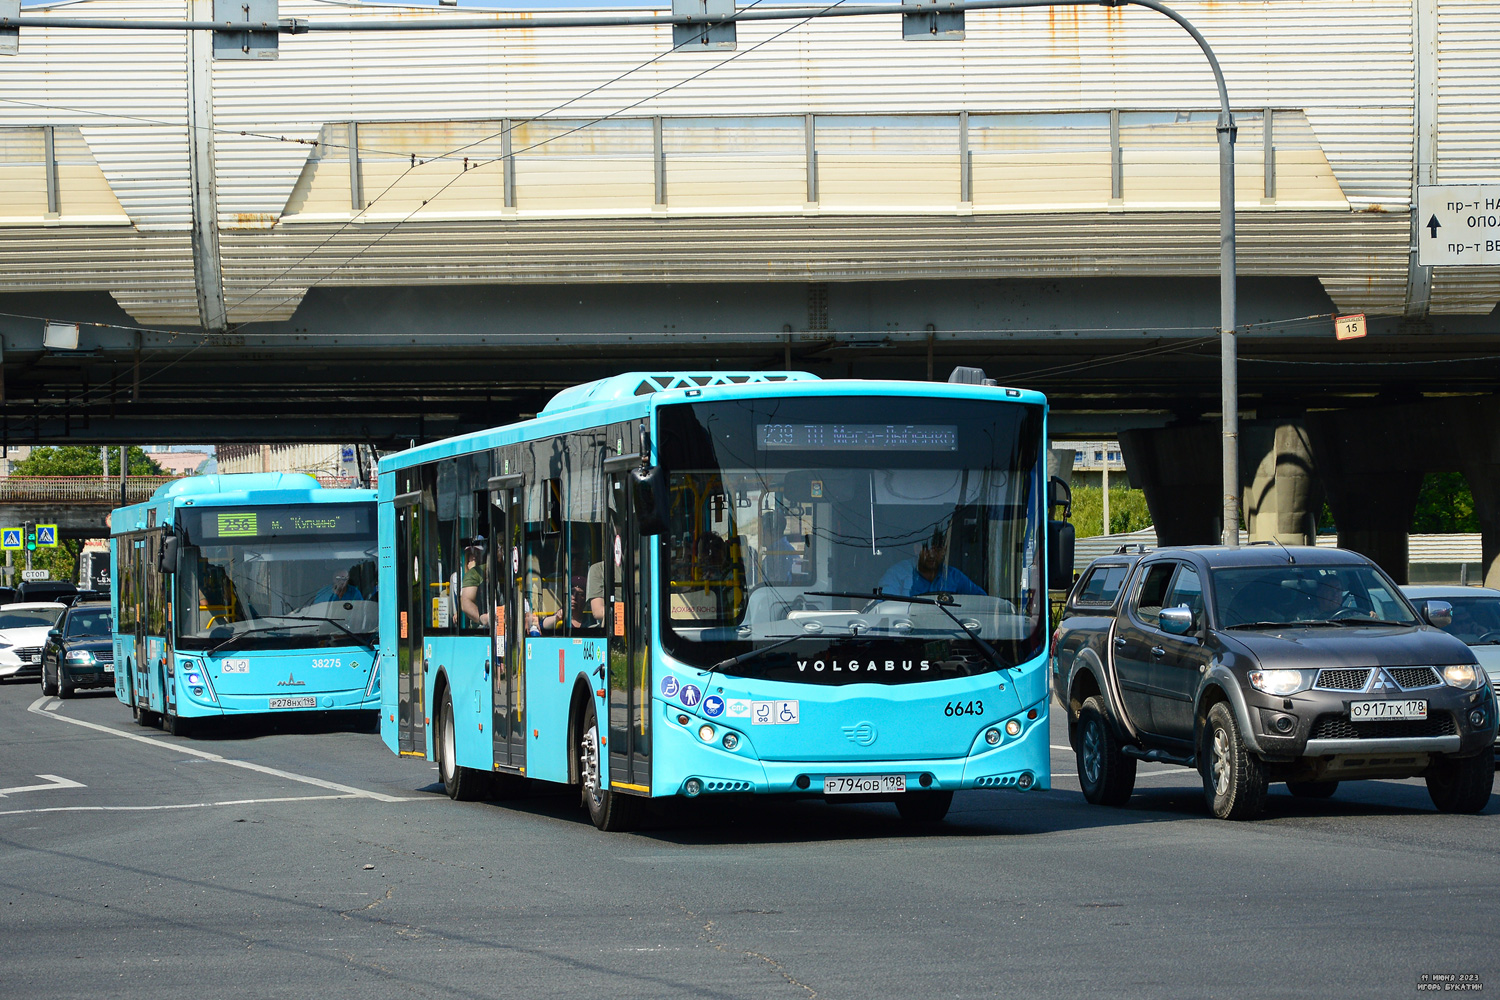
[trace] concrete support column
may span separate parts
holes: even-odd
[[[1307,423],[1319,473],[1338,530],[1339,546],[1365,554],[1400,584],[1408,581],[1409,548],[1408,537],[1428,458],[1422,450],[1422,440],[1434,431],[1430,420],[1420,421],[1415,407],[1308,414]]]
[[[1121,431],[1119,440],[1131,486],[1143,490],[1160,545],[1216,544],[1220,541],[1223,511],[1221,439],[1217,425],[1196,424],[1187,426]]]
[[[1301,423],[1286,421],[1244,427],[1241,433],[1241,455],[1244,466],[1252,470],[1244,498],[1245,517],[1250,541],[1275,540],[1287,545],[1315,545],[1317,520],[1322,498],[1316,477],[1312,449],[1307,430]]]

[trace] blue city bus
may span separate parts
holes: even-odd
[[[205,719],[270,712],[378,709],[376,650],[378,624],[375,490],[324,488],[309,474],[262,473],[194,476],[165,484],[147,501],[111,512],[111,564],[116,694],[140,722],[181,734]]]
[[[435,760],[448,795],[460,799],[514,793],[526,779],[573,785],[599,829],[627,829],[650,798],[724,793],[822,795],[833,801],[888,801],[914,822],[942,819],[956,790],[1049,788],[1047,554],[1053,533],[1054,572],[1071,563],[1071,525],[1051,522],[1045,446],[1046,403],[1041,394],[997,386],[976,369],[958,369],[953,383],[830,381],[795,372],[618,375],[562,391],[533,419],[384,456],[380,461],[381,733],[393,752]]]

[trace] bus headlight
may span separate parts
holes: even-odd
[[[995,728],[990,728],[985,733],[985,739],[986,743],[992,746],[998,745],[1002,740],[1001,732]]]
[[[712,725],[703,724],[697,732],[703,742],[713,742],[715,737],[716,731]]]
[[[1013,719],[1006,722],[1005,727],[1006,733],[1012,737],[1018,736],[1021,732],[1022,728],[1021,723],[1017,720]]]
[[[722,739],[722,745],[727,750],[733,750],[737,748],[739,742],[739,738],[734,732],[727,732]]]

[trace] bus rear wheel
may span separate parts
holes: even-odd
[[[607,832],[619,832],[631,830],[638,824],[641,803],[636,799],[616,793],[603,787],[597,712],[591,702],[586,709],[578,745],[578,756],[582,803],[588,811],[592,821],[599,830]]]
[[[487,774],[456,764],[456,737],[451,689],[445,688],[438,715],[438,730],[434,742],[440,775],[446,792],[453,800],[468,801],[484,797]]]

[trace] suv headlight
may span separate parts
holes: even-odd
[[[1249,671],[1248,678],[1252,686],[1258,691],[1277,696],[1285,696],[1305,690],[1311,685],[1311,677],[1315,672],[1296,669],[1271,669]]]
[[[1442,667],[1441,672],[1444,680],[1448,685],[1461,689],[1476,688],[1482,686],[1486,679],[1486,675],[1482,669],[1474,665],[1459,664]]]

